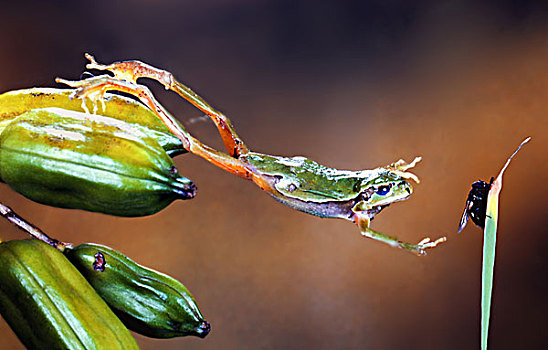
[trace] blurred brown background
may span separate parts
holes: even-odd
[[[33,203],[1,185],[0,200],[58,239],[77,243],[93,241],[111,246],[144,264],[170,274],[184,282],[197,299],[213,330],[206,339],[186,338],[156,341],[137,336],[142,349],[471,349],[479,347],[480,289],[482,234],[473,224],[457,237],[456,229],[471,182],[496,175],[508,156],[527,135],[533,138],[515,159],[506,173],[501,199],[493,311],[489,344],[494,349],[540,349],[546,345],[548,241],[546,230],[548,98],[548,13],[540,1],[296,1],[290,0],[142,1],[40,1],[3,3],[0,18],[0,92],[34,86],[55,86],[55,76],[77,79],[85,67],[84,51],[93,53],[100,62],[136,58],[171,71],[232,118],[240,134],[253,150],[280,155],[305,155],[324,164],[343,169],[372,168],[402,158],[424,157],[415,171],[423,180],[409,200],[392,206],[376,218],[372,228],[412,241],[447,234],[449,241],[423,259],[363,238],[350,222],[315,218],[283,207],[253,185],[224,172],[191,155],[176,158],[180,171],[198,184],[199,194],[193,201],[179,201],[152,217],[125,219],[87,212],[51,208]],[[150,84],[160,100],[199,138],[221,148],[213,123],[206,121],[188,122],[201,114],[156,83]],[[10,329],[1,321],[2,349],[22,348]],[[25,237],[7,223],[0,222],[2,240]]]

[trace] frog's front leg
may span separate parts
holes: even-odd
[[[413,244],[401,241],[395,237],[390,236],[377,232],[370,228],[370,219],[365,212],[355,212],[355,221],[363,236],[382,242],[391,246],[399,248],[420,256],[426,255],[425,249],[433,248],[437,246],[437,245],[446,241],[446,237],[442,237],[432,242],[429,237],[422,240],[418,244]]]
[[[410,163],[405,162],[403,159],[399,159],[399,160],[389,165],[385,166],[385,168],[390,170],[396,174],[406,179],[411,179],[417,183],[421,183],[420,182],[419,178],[413,173],[406,171],[416,166],[416,164],[422,160],[422,157],[418,156]]]
[[[422,157],[419,156],[414,158],[414,160],[410,163],[408,163],[402,159],[400,159],[397,161],[387,166],[387,168],[396,169],[396,170],[405,171],[412,168],[416,166],[416,164],[422,160]]]
[[[243,141],[237,134],[230,120],[223,114],[212,107],[201,97],[188,87],[176,79],[170,72],[154,67],[142,62],[134,60],[117,62],[107,65],[99,64],[92,55],[86,53],[85,57],[91,62],[85,66],[89,69],[107,70],[112,72],[118,79],[134,83],[140,78],[147,78],[155,80],[161,83],[167,89],[174,91],[190,103],[210,117],[215,124],[225,145],[230,155],[236,158],[249,152],[248,148]]]

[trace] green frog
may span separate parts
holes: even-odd
[[[223,114],[212,107],[202,98],[189,88],[180,82],[169,72],[136,60],[117,62],[107,65],[97,63],[93,56],[85,54],[89,61],[88,69],[108,70],[114,74],[97,76],[77,81],[70,81],[58,78],[57,82],[64,83],[76,89],[73,97],[83,99],[89,98],[95,103],[100,102],[104,93],[108,90],[115,90],[133,95],[152,110],[181,141],[186,150],[231,173],[252,181],[280,202],[294,209],[313,215],[325,218],[339,218],[354,222],[363,236],[373,239],[418,255],[425,255],[428,248],[432,248],[445,241],[445,236],[432,241],[427,237],[416,244],[403,242],[394,237],[377,232],[370,228],[370,223],[374,216],[393,203],[407,199],[412,193],[411,180],[419,182],[418,176],[406,170],[414,167],[422,158],[418,157],[409,164],[401,160],[386,166],[370,170],[353,171],[336,169],[324,166],[304,157],[283,157],[257,153],[250,151],[243,141],[237,134],[230,120]],[[158,102],[147,87],[136,83],[138,78],[148,78],[156,80],[168,89],[172,90],[206,114],[216,125],[228,153],[217,151],[194,138],[186,129],[176,122],[172,115]]]

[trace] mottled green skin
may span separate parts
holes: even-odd
[[[36,240],[6,241],[0,245],[0,313],[27,349],[139,349],[131,334],[78,271],[63,254],[45,243]]]
[[[371,170],[352,171],[335,169],[324,166],[304,157],[281,157],[250,152],[240,158],[254,168],[263,178],[267,178],[277,192],[272,193],[277,200],[298,210],[321,217],[334,217],[352,219],[353,215],[352,210],[370,210],[372,217],[382,209],[372,207],[385,206],[396,201],[404,200],[410,195],[412,190],[411,185],[398,175],[385,168],[378,168]],[[391,185],[391,192],[386,195],[380,196],[374,193],[373,189],[383,185]],[[367,200],[362,197],[363,192],[368,192]]]
[[[66,250],[65,254],[99,294],[115,312],[129,329],[146,336],[158,338],[167,338],[191,335],[205,337],[209,331],[209,324],[204,319],[193,297],[184,285],[171,277],[140,265],[114,249],[101,245],[88,243]],[[101,253],[104,258],[104,270],[93,268],[97,253]]]
[[[106,93],[104,99],[105,110],[102,106],[99,102],[97,114],[129,123],[140,129],[159,143],[169,155],[173,156],[187,152],[183,147],[181,141],[173,134],[167,128],[155,114],[146,107],[132,99],[117,95]],[[55,107],[78,112],[84,112],[82,105],[82,100],[70,97],[75,90],[71,89],[41,88],[31,88],[6,92],[0,95],[0,133],[16,118],[20,115],[33,109]],[[88,99],[85,104],[91,113],[93,110],[93,103]]]
[[[195,187],[192,182],[178,174],[173,162],[156,141],[126,123],[114,124],[102,123],[86,114],[53,108],[32,110],[23,114],[9,125],[0,135],[0,177],[17,192],[37,202],[58,207],[80,209],[120,216],[144,216],[158,212],[176,199],[186,199],[194,197]]]

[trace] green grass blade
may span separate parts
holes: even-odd
[[[482,274],[481,308],[481,350],[487,350],[487,345],[490,313],[492,293],[493,280],[495,257],[496,235],[497,230],[498,210],[498,192],[495,197],[490,194],[488,198],[487,211],[484,233],[483,255]]]
[[[517,149],[509,158],[492,185],[488,195],[487,204],[486,219],[484,233],[483,260],[482,267],[482,280],[481,303],[481,349],[486,350],[487,348],[489,323],[493,284],[496,238],[498,215],[498,211],[499,195],[502,188],[502,180],[503,174],[515,154],[520,150],[522,146],[530,140],[530,137],[523,141]]]

